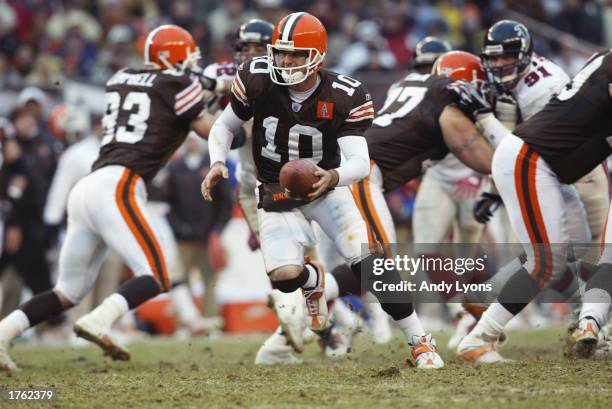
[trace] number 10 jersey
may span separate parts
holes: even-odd
[[[348,77],[324,70],[319,71],[320,83],[316,89],[310,96],[300,103],[293,101],[289,94],[289,87],[273,83],[270,78],[268,61],[264,56],[244,62],[240,67],[232,85],[230,98],[233,111],[243,120],[253,119],[253,156],[257,171],[258,180],[265,183],[278,182],[279,172],[284,163],[297,159],[310,159],[323,169],[332,169],[340,166],[340,152],[337,140],[345,136],[362,136],[370,126],[374,115],[374,110],[370,95],[360,82]]]

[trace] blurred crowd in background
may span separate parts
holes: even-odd
[[[139,63],[144,38],[151,28],[165,22],[177,24],[189,30],[203,51],[203,63],[232,58],[233,38],[239,25],[250,18],[257,17],[274,22],[291,11],[299,10],[308,11],[321,19],[329,33],[327,65],[348,72],[405,69],[410,67],[413,47],[423,36],[434,35],[445,38],[457,49],[478,51],[484,31],[496,20],[510,12],[515,11],[594,45],[608,44],[612,33],[612,2],[608,0],[533,0],[515,1],[493,0],[415,0],[393,1],[371,0],[224,0],[1,0],[0,5],[0,80],[2,87],[22,87],[28,85],[52,88],[66,78],[101,84],[117,69]],[[572,38],[550,34],[547,39],[536,35],[536,50],[559,62],[573,72],[590,50],[571,50]]]
[[[340,0],[60,0],[0,0],[0,116],[0,134],[3,144],[3,162],[0,180],[0,195],[4,198],[19,198],[18,220],[7,220],[4,237],[4,254],[0,263],[0,269],[11,263],[33,275],[28,286],[34,293],[49,286],[48,250],[56,244],[58,226],[44,222],[43,215],[50,185],[59,160],[67,147],[74,142],[61,119],[67,83],[83,83],[103,91],[103,85],[117,69],[141,64],[144,39],[150,29],[162,23],[174,23],[190,31],[202,50],[203,64],[232,60],[235,34],[240,24],[255,16],[274,23],[290,11],[305,10],[319,17],[326,27],[329,35],[326,65],[333,70],[355,76],[366,83],[378,104],[389,84],[411,67],[414,47],[424,36],[433,35],[446,39],[456,48],[478,53],[485,31],[493,22],[505,17],[523,20],[532,32],[536,51],[556,61],[573,76],[591,53],[612,44],[612,0],[414,0],[410,1]],[[219,223],[201,228],[207,232],[193,231],[194,222],[180,220],[180,213],[191,214],[195,197],[177,198],[188,202],[171,206],[170,221],[179,239],[196,240],[205,244],[209,234],[219,234],[229,216],[232,198],[230,194],[220,209]],[[398,224],[399,238],[408,238],[415,183],[388,194],[388,201]],[[171,171],[194,175],[196,183],[207,169],[205,148],[193,144],[179,156]],[[102,107],[84,104],[83,108],[89,117],[84,119],[78,139],[96,133]],[[14,174],[24,175],[25,180],[10,178]],[[170,201],[167,191],[163,201]]]

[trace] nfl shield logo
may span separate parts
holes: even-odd
[[[302,105],[296,102],[292,102],[292,108],[293,112],[297,112],[301,109]]]

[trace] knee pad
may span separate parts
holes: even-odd
[[[305,265],[299,275],[293,278],[284,280],[271,280],[273,288],[277,289],[284,293],[291,293],[304,286],[308,280],[310,273],[307,267]]]

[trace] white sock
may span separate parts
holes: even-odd
[[[334,300],[339,297],[339,286],[336,279],[332,274],[326,272],[325,277],[325,296],[327,301]]]
[[[26,330],[30,327],[30,323],[28,318],[25,313],[21,309],[17,309],[4,318],[0,323],[0,342],[4,342],[9,343],[15,338],[22,334]]]
[[[425,332],[415,310],[411,315],[405,318],[395,321],[404,334],[410,344],[413,336],[420,336],[425,335]]]
[[[607,291],[599,288],[592,288],[584,293],[584,303],[581,310],[579,318],[582,319],[588,316],[594,317],[600,327],[604,326],[607,322],[607,315],[610,307],[611,297]]]
[[[172,288],[170,292],[170,296],[174,305],[174,309],[180,322],[184,324],[191,322],[199,317],[200,313],[194,303],[190,292],[186,284],[181,284]]]
[[[308,289],[316,287],[318,283],[318,273],[316,269],[316,268],[309,264],[306,264],[304,267],[308,270],[309,274],[308,281],[304,284],[302,288],[304,288]]]
[[[129,306],[127,300],[120,294],[114,293],[106,298],[100,305],[90,312],[89,316],[96,320],[106,324],[110,327],[122,316],[129,311]]]
[[[493,303],[483,314],[476,326],[471,332],[471,334],[478,335],[482,333],[492,336],[499,336],[508,322],[515,316],[499,303]]]

